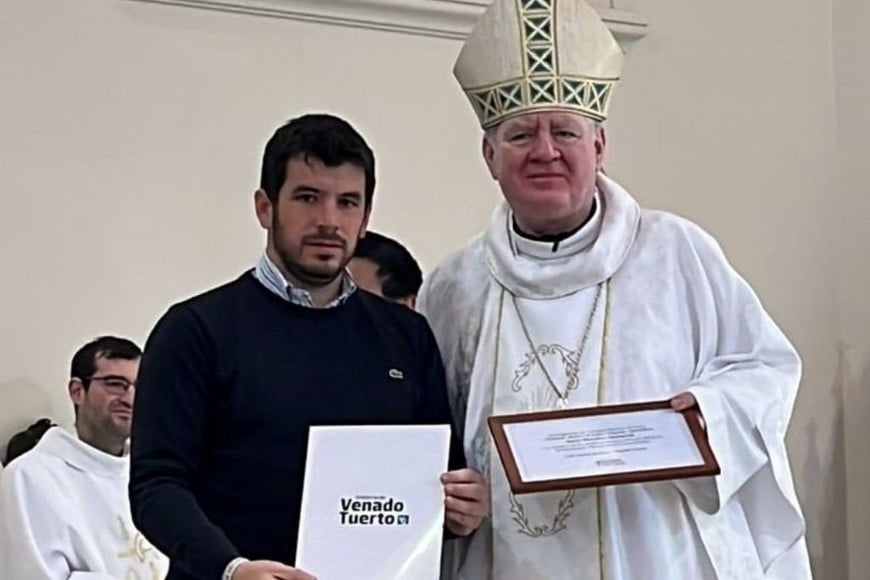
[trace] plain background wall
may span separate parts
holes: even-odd
[[[65,392],[70,356],[81,343],[101,333],[118,333],[143,342],[156,318],[173,302],[239,275],[256,261],[264,241],[251,209],[262,147],[276,126],[288,118],[307,111],[331,111],[350,118],[375,147],[380,173],[372,226],[406,240],[427,270],[484,226],[498,195],[479,158],[479,130],[450,73],[459,42],[116,0],[4,0],[0,13],[0,153],[0,266],[5,274],[0,297],[0,449],[11,434],[44,413],[68,425],[73,417]],[[789,438],[793,469],[808,521],[816,577],[837,580],[869,558],[863,546],[870,522],[865,494],[870,467],[863,451],[870,334],[863,290],[870,282],[865,262],[868,180],[860,171],[868,146],[868,82],[860,54],[870,54],[862,29],[870,22],[864,0],[740,0],[712,3],[683,0],[622,0],[617,7],[640,12],[650,20],[648,36],[628,46],[625,80],[616,93],[609,124],[608,172],[634,192],[643,204],[684,214],[713,233],[803,355],[805,376]],[[844,419],[842,389],[851,381],[851,399]]]
[[[870,477],[870,420],[870,307],[867,300],[870,295],[870,175],[866,167],[870,153],[870,68],[866,62],[870,51],[870,4],[865,0],[833,0],[833,40],[837,95],[837,117],[840,141],[838,175],[835,188],[828,197],[832,218],[831,228],[836,234],[836,283],[838,310],[837,322],[842,355],[841,371],[844,387],[840,428],[846,433],[846,484],[837,486],[846,493],[849,539],[846,559],[853,579],[865,578],[870,567],[870,552],[867,548],[867,539],[870,535],[870,501],[866,498]],[[831,541],[832,550],[836,553],[838,547]]]

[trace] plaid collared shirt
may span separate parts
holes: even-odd
[[[268,289],[275,294],[296,305],[312,308],[315,308],[310,292],[287,281],[279,269],[264,252],[253,271],[253,276]],[[349,273],[345,269],[341,275],[341,285],[338,297],[323,307],[330,308],[343,304],[357,288]]]

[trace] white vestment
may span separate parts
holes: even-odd
[[[132,523],[128,496],[129,456],[117,457],[94,448],[59,427],[53,427],[47,431],[34,448],[10,462],[0,477],[0,578],[12,580],[155,580],[165,578],[169,561],[144,539]]]
[[[600,174],[596,210],[590,222],[558,246],[524,239],[515,233],[507,204],[500,204],[487,231],[430,274],[417,303],[435,332],[445,362],[452,404],[470,466],[484,473],[490,482],[492,514],[468,541],[453,541],[453,561],[445,575],[463,580],[538,580],[761,579],[803,580],[811,577],[805,539],[805,526],[787,460],[784,440],[802,371],[797,353],[763,309],[750,287],[733,269],[714,240],[694,224],[668,213],[644,210],[615,182]],[[485,422],[490,415],[557,408],[560,397],[549,383],[554,383],[571,407],[662,400],[688,390],[695,396],[706,422],[709,440],[722,470],[721,476],[550,493],[512,495]]]

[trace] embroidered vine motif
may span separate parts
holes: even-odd
[[[128,568],[123,580],[158,580],[163,577],[153,562],[149,562],[149,578],[143,578],[137,571],[132,568]]]
[[[559,344],[550,344],[537,346],[537,352],[531,351],[525,354],[523,361],[516,370],[511,386],[512,392],[519,393],[523,387],[522,382],[528,377],[538,360],[538,356],[558,356],[563,366],[567,381],[564,388],[566,394],[577,388],[580,352],[572,351]],[[546,368],[541,371],[546,373]]]
[[[533,538],[537,538],[554,536],[567,529],[566,523],[572,512],[575,506],[574,502],[575,490],[570,490],[566,494],[559,502],[556,513],[550,525],[532,525],[525,513],[524,507],[512,493],[509,497],[511,505],[511,513],[514,521],[518,524],[518,532]]]
[[[151,579],[154,580],[160,579],[161,575],[154,561],[156,550],[144,537],[140,532],[136,531],[132,535],[121,516],[117,517],[120,528],[120,535],[124,542],[130,546],[117,554],[117,558],[123,560],[129,559],[135,562],[142,564],[147,562]],[[135,568],[133,563],[128,568],[124,576],[124,580],[143,580]]]

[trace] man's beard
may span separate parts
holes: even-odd
[[[113,442],[122,442],[130,437],[130,421],[126,422],[126,424],[120,424],[111,416],[106,416],[100,423],[100,430],[102,436]]]
[[[272,237],[274,248],[282,264],[284,270],[304,285],[315,288],[329,285],[341,275],[352,257],[348,251],[346,242],[338,236],[331,236],[327,234],[315,236],[307,236],[300,241],[300,252],[306,238],[312,238],[329,239],[341,242],[345,253],[344,257],[334,271],[328,271],[306,267],[295,260],[288,249],[281,243],[283,228],[276,216],[273,216],[272,225]]]

